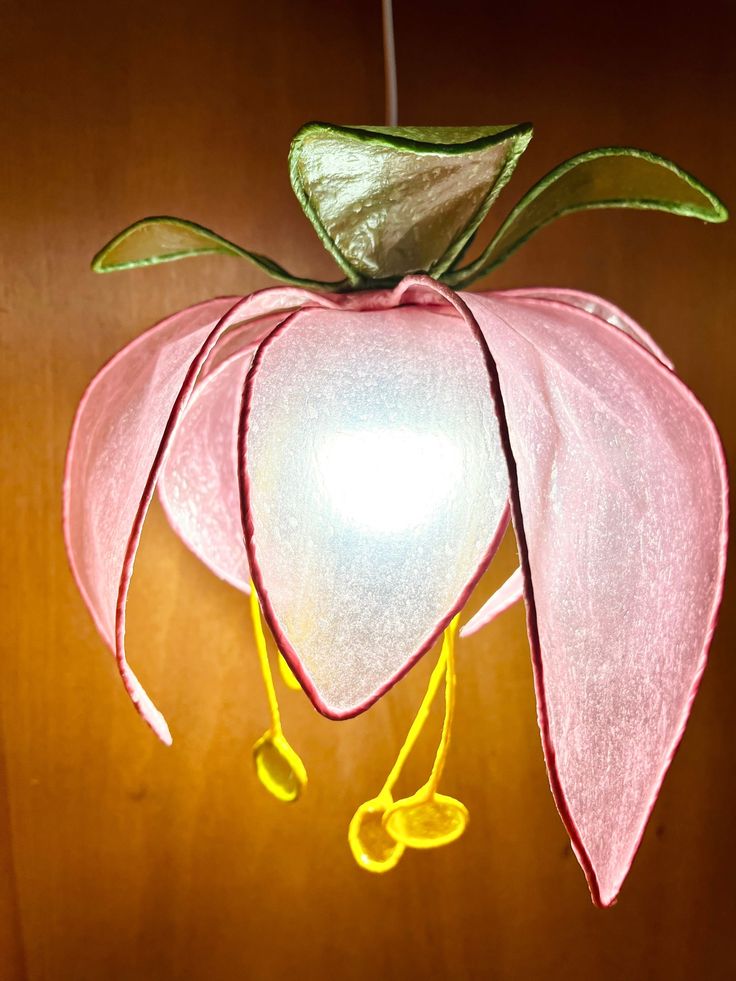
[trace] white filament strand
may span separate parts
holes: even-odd
[[[386,125],[395,127],[398,123],[398,100],[396,62],[392,0],[382,0],[383,31],[384,67],[385,95],[385,109]]]

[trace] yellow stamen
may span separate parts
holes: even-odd
[[[288,689],[294,691],[301,691],[301,686],[299,682],[296,678],[283,655],[279,651],[278,660],[279,671],[283,682]]]
[[[440,741],[431,773],[427,785],[432,793],[436,790],[443,772],[449,748],[454,714],[456,691],[455,640],[458,627],[459,616],[455,616],[444,635],[443,646],[446,664],[445,705],[445,713]]]
[[[307,784],[307,774],[303,762],[285,738],[282,727],[279,706],[268,656],[267,646],[261,618],[260,603],[255,587],[251,581],[250,610],[254,637],[271,719],[271,726],[253,746],[253,756],[257,774],[261,783],[273,796],[282,801],[289,802],[297,800]]]
[[[425,849],[441,846],[457,839],[464,831],[469,819],[467,810],[461,802],[451,797],[437,793],[437,788],[446,760],[449,747],[455,702],[456,676],[454,654],[455,636],[459,620],[456,616],[445,633],[443,648],[446,658],[445,714],[441,736],[431,773],[427,782],[411,796],[398,801],[387,808],[383,818],[384,829],[391,838],[402,846]]]
[[[446,630],[440,655],[430,677],[427,689],[394,764],[383,786],[381,793],[390,792],[396,783],[410,754],[426,723],[434,700],[440,685],[446,672],[447,658],[448,654]]]
[[[348,839],[354,857],[362,868],[375,872],[386,872],[398,863],[407,844],[413,847],[434,847],[458,837],[467,822],[467,812],[461,803],[435,793],[443,770],[449,747],[455,700],[456,681],[454,649],[458,620],[457,616],[445,631],[441,653],[430,677],[426,692],[392,769],[378,795],[358,808],[350,824]],[[414,796],[394,803],[392,792],[405,763],[425,725],[443,675],[446,679],[445,710],[442,733],[429,780]]]

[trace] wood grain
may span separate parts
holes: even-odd
[[[299,978],[594,979],[724,979],[736,976],[733,944],[736,798],[732,722],[736,715],[733,589],[729,586],[711,661],[684,740],[617,908],[595,911],[548,790],[539,741],[523,615],[518,609],[461,649],[458,724],[444,785],[468,804],[473,822],[462,841],[433,855],[409,854],[392,875],[371,878],[353,866],[345,832],[354,807],[378,788],[422,690],[429,664],[422,665],[365,717],[337,725],[316,716],[299,695],[284,696],[287,731],[311,770],[310,790],[298,807],[283,807],[267,797],[253,779],[249,748],[267,722],[242,598],[208,574],[172,535],[156,507],[147,525],[133,588],[129,630],[130,658],[172,723],[175,747],[161,748],[133,713],[70,578],[60,536],[60,482],[68,429],[83,387],[104,361],[151,322],[197,299],[265,286],[264,277],[233,259],[209,259],[119,276],[94,277],[88,259],[113,232],[146,213],[171,213],[198,220],[304,274],[331,277],[333,269],[287,186],[286,154],[291,134],[307,119],[379,123],[383,104],[379,3],[232,0],[50,4],[6,2],[3,6],[0,300],[2,426],[0,848],[0,977],[5,981],[221,981]],[[538,133],[498,211],[564,156],[601,144],[635,144],[671,156],[734,204],[734,6],[709,0],[679,17],[676,6],[625,0],[615,5],[490,4],[395,1],[401,119],[420,125],[536,121]],[[595,290],[619,303],[651,331],[713,414],[731,457],[736,446],[733,378],[736,242],[733,229],[655,215],[597,214],[563,221],[541,234],[499,272],[497,285],[566,285]],[[509,541],[472,601],[473,607],[514,565]],[[432,747],[426,745],[406,781],[419,780]]]

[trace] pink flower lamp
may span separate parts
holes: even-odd
[[[88,386],[73,423],[64,484],[64,527],[69,558],[80,592],[140,714],[164,743],[172,742],[168,726],[128,666],[124,642],[126,600],[142,526],[156,488],[175,532],[217,576],[248,593],[272,722],[253,752],[260,779],[281,800],[296,800],[306,784],[306,770],[283,734],[260,611],[284,660],[281,673],[331,719],[346,719],[369,708],[445,635],[427,694],[383,789],[357,810],[348,835],[355,859],[367,870],[385,871],[409,848],[435,847],[460,836],[468,820],[464,806],[437,789],[449,743],[455,685],[455,634],[464,606],[512,520],[521,567],[459,633],[477,630],[524,597],[540,727],[552,792],[597,905],[614,903],[684,728],[703,671],[721,597],[727,532],[727,482],[723,452],[714,424],[650,337],[610,302],[582,292],[552,288],[489,292],[466,292],[550,220],[578,210],[609,207],[656,209],[718,223],[728,217],[719,199],[673,163],[637,149],[609,148],[584,153],[557,167],[521,199],[479,257],[463,266],[463,253],[531,138],[530,126],[453,129],[342,127],[314,123],[297,133],[290,155],[291,181],[302,207],[345,278],[332,284],[299,279],[272,262],[187,221],[158,217],[137,222],[112,240],[93,261],[100,273],[215,252],[245,258],[286,284],[247,296],[212,299],[171,316],[120,351]],[[410,797],[394,801],[393,787],[443,680],[447,713],[428,783]]]

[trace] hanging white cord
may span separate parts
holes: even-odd
[[[392,0],[382,0],[384,64],[385,96],[385,106],[386,126],[396,126],[398,122],[398,103],[394,30],[392,6]]]

